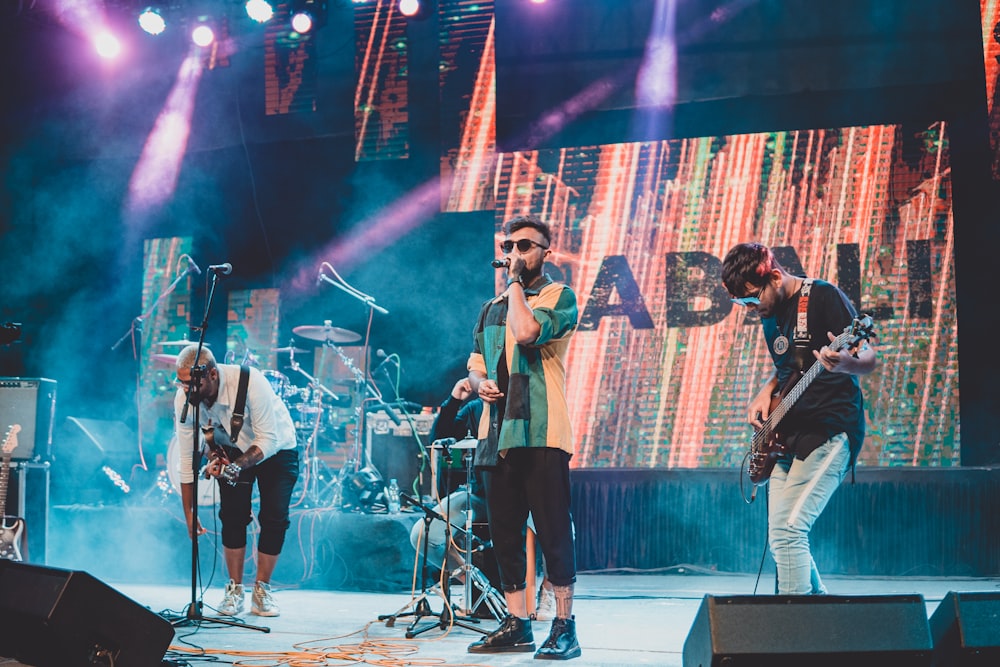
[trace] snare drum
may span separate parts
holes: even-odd
[[[180,477],[180,447],[175,433],[170,439],[167,452],[167,475],[173,489],[180,495],[181,490]],[[203,506],[215,505],[218,501],[218,482],[213,479],[206,480],[199,477],[197,486],[198,494],[198,505]],[[190,447],[191,443],[185,445]]]

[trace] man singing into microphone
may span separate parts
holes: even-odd
[[[224,615],[235,616],[243,613],[245,604],[243,582],[248,524],[252,522],[251,505],[253,483],[257,482],[260,504],[258,515],[260,530],[257,548],[256,580],[251,597],[251,613],[261,616],[278,616],[280,612],[271,595],[270,581],[289,526],[289,509],[292,493],[298,477],[299,463],[294,424],[287,408],[258,369],[250,367],[246,389],[243,424],[235,442],[230,442],[233,414],[237,406],[241,366],[217,363],[211,351],[204,347],[196,362],[197,345],[189,345],[179,353],[176,363],[178,389],[174,402],[176,436],[179,444],[181,493],[189,534],[201,535],[207,532],[191,511],[195,480],[192,465],[194,426],[192,417],[181,420],[186,402],[200,406],[199,425],[204,433],[224,454],[214,454],[205,472],[218,480],[221,529],[225,561],[230,580],[226,586],[224,598],[217,611]],[[202,376],[193,393],[187,394],[195,365],[203,366]]]
[[[551,254],[551,228],[535,216],[521,216],[508,221],[500,248],[509,262],[507,269],[508,285],[505,293],[483,305],[474,333],[473,351],[468,363],[470,385],[487,406],[479,423],[476,465],[488,467],[489,473],[484,476],[490,530],[508,611],[499,628],[467,648],[472,653],[530,652],[535,650],[531,621],[527,618],[525,541],[527,521],[531,513],[556,599],[556,615],[548,637],[535,654],[538,659],[571,659],[581,655],[572,608],[576,569],[570,505],[569,462],[573,449],[565,392],[565,356],[578,320],[577,298],[568,285],[555,282],[542,272],[545,259]]]

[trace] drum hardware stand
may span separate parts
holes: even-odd
[[[506,614],[505,600],[478,568],[472,564],[472,554],[484,545],[473,546],[473,542],[479,540],[472,530],[472,516],[471,485],[474,455],[474,451],[468,448],[465,454],[467,479],[466,492],[467,502],[465,529],[453,525],[450,520],[450,504],[452,494],[448,494],[446,500],[445,517],[406,494],[401,493],[401,499],[424,512],[424,538],[422,564],[423,593],[393,615],[380,616],[378,620],[385,620],[387,627],[392,627],[397,617],[404,616],[415,616],[405,633],[408,640],[436,627],[444,630],[453,625],[484,634],[491,632],[478,626],[480,619],[471,616],[481,604],[486,604],[492,616],[499,622]],[[452,570],[447,576],[447,581],[437,583],[430,589],[426,589],[427,557],[430,522],[436,518],[445,523],[445,560],[442,567],[447,567],[448,553],[452,544],[452,527],[465,536],[465,547],[462,565]],[[416,627],[423,617],[432,616],[427,600],[432,591],[443,597],[445,604],[437,622],[420,629]],[[452,606],[450,592],[450,579],[461,575],[463,579],[465,608],[456,613]],[[434,441],[448,454],[448,444],[452,439]],[[474,585],[480,592],[479,597],[471,604]],[[417,608],[412,612],[402,613],[415,604]],[[450,489],[450,480],[446,480],[446,487]],[[450,470],[446,470],[446,477],[450,477]]]
[[[309,472],[309,485],[302,491],[302,499],[306,499],[317,505],[323,504],[323,500],[327,492],[340,481],[338,476],[335,476],[325,462],[317,456],[318,436],[324,409],[322,403],[322,395],[318,393],[314,406],[317,410],[312,431],[305,445],[305,462]],[[334,400],[339,400],[339,396],[325,386],[314,377],[302,369],[294,357],[294,342],[290,346],[290,368],[305,377],[314,391],[319,391]],[[327,482],[320,488],[319,483],[322,477]]]
[[[484,545],[473,548],[473,542],[476,538],[472,529],[473,517],[471,500],[472,492],[472,483],[474,472],[474,449],[466,449],[463,457],[466,463],[466,492],[469,498],[469,509],[466,513],[465,531],[466,539],[463,564],[452,573],[452,577],[460,572],[464,574],[464,601],[466,608],[460,611],[468,616],[473,614],[480,604],[485,603],[496,620],[500,622],[506,614],[506,604],[505,599],[490,583],[482,571],[472,564],[472,555],[474,551],[482,549]],[[480,594],[475,603],[471,604],[473,583],[480,590]],[[446,472],[446,488],[450,486],[450,473],[448,468]],[[445,445],[446,458],[450,459],[450,453]]]
[[[390,407],[383,401],[381,393],[366,377],[364,373],[356,367],[352,359],[345,354],[341,348],[328,338],[324,343],[324,347],[331,349],[336,353],[344,365],[354,375],[357,396],[362,396],[362,388],[366,397],[358,400],[355,407],[356,425],[351,454],[338,475],[338,480],[342,488],[343,482],[352,474],[358,471],[362,466],[364,455],[361,439],[364,422],[364,403],[369,400],[375,401],[385,408],[385,412],[398,427],[401,423],[400,419]],[[324,326],[332,326],[331,320],[324,320]]]
[[[317,281],[331,285],[361,302],[368,308],[369,326],[375,311],[387,316],[389,311],[376,303],[375,299],[348,284],[337,272],[330,263],[323,261],[320,266]],[[363,450],[361,444],[361,434],[365,426],[364,403],[366,399],[359,398],[355,411],[356,419],[355,440],[351,454],[338,476],[341,494],[343,490],[343,482],[352,474],[358,471],[362,466]],[[324,345],[333,348],[338,355],[355,377],[358,398],[362,396],[361,387],[365,388],[364,397],[372,394],[377,401],[385,406],[377,390],[371,386],[364,374],[355,367],[353,363],[333,341],[331,336],[325,336]],[[397,426],[401,424],[393,411],[387,407],[386,411]],[[324,327],[332,329],[332,321],[324,320]],[[364,359],[367,360],[367,352],[368,340],[366,336]],[[334,277],[327,276],[327,271]]]
[[[401,500],[424,511],[424,538],[422,557],[422,593],[392,615],[379,615],[378,620],[385,621],[387,627],[393,627],[399,617],[414,617],[404,635],[409,640],[435,628],[444,630],[454,626],[485,634],[492,631],[478,627],[480,619],[458,614],[453,609],[450,598],[450,579],[464,572],[464,566],[455,569],[447,575],[448,581],[443,583],[439,581],[427,589],[427,554],[429,538],[429,528],[432,521],[436,519],[443,521],[445,525],[445,565],[452,538],[450,529],[454,525],[435,510],[426,506],[407,494],[400,493]],[[431,610],[428,600],[433,594],[442,598],[444,604],[440,613],[435,615]],[[494,596],[499,596],[481,573],[474,566],[470,569],[477,571],[480,586],[484,581],[487,589],[493,591]],[[423,618],[437,616],[437,621],[422,628],[417,627]],[[473,537],[470,533],[466,538],[467,543],[471,544]],[[471,516],[471,502],[469,509],[466,513]],[[455,527],[458,531],[465,533],[463,529]],[[414,611],[406,612],[411,606]],[[491,612],[496,613],[491,606]]]
[[[412,638],[414,627],[423,617],[440,616],[431,610],[429,599],[432,593],[439,593],[440,585],[436,584],[432,587],[428,587],[428,554],[430,527],[432,521],[436,519],[445,521],[444,517],[431,508],[417,502],[405,493],[401,493],[401,498],[404,502],[422,510],[424,514],[423,539],[421,561],[421,594],[413,599],[395,613],[378,616],[378,620],[385,622],[386,627],[394,627],[396,620],[403,617],[414,617],[407,629],[406,638]],[[447,605],[448,601],[446,596],[441,596]],[[413,611],[404,611],[412,607]]]
[[[200,327],[198,345],[195,357],[195,364],[191,367],[187,396],[194,400],[185,400],[180,418],[181,423],[186,422],[189,406],[194,407],[192,446],[192,469],[194,480],[189,510],[192,518],[192,527],[190,531],[191,547],[191,599],[183,618],[172,622],[175,627],[180,626],[208,622],[255,630],[268,633],[270,628],[263,626],[250,625],[234,619],[215,617],[205,617],[202,613],[203,602],[198,598],[197,588],[199,561],[198,536],[197,532],[199,501],[198,487],[200,474],[198,469],[201,456],[200,399],[198,392],[207,367],[199,363],[210,311],[220,273],[213,271],[211,288],[206,301],[205,313]]]

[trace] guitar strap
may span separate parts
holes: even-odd
[[[249,366],[245,364],[241,365],[239,382],[237,392],[236,401],[231,419],[230,430],[230,442],[235,446],[244,423],[246,399],[249,379]]]
[[[813,280],[812,278],[804,278],[800,291],[800,295],[797,306],[794,334],[794,343],[800,372],[804,371],[808,363],[812,359],[808,352],[810,348],[810,337],[808,329],[808,317],[809,297]]]
[[[796,317],[796,323],[794,336],[795,344],[799,346],[808,346],[810,341],[808,329],[808,313],[809,297],[813,280],[812,278],[805,278],[801,287]]]

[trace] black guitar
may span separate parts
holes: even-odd
[[[768,417],[752,437],[749,458],[749,478],[754,485],[761,485],[767,482],[778,459],[787,453],[786,445],[781,441],[777,429],[781,421],[810,385],[826,368],[820,363],[816,361],[795,383],[782,394],[776,404],[772,404]],[[855,318],[849,326],[829,344],[831,350],[838,351],[855,347],[863,341],[869,339],[873,333],[873,320],[869,315],[859,318]]]
[[[0,449],[2,453],[2,468],[0,468],[0,558],[16,561],[22,561],[20,546],[25,527],[24,519],[19,517],[6,516],[5,512],[11,460],[13,451],[18,447],[17,434],[22,427],[15,424],[9,428]]]

